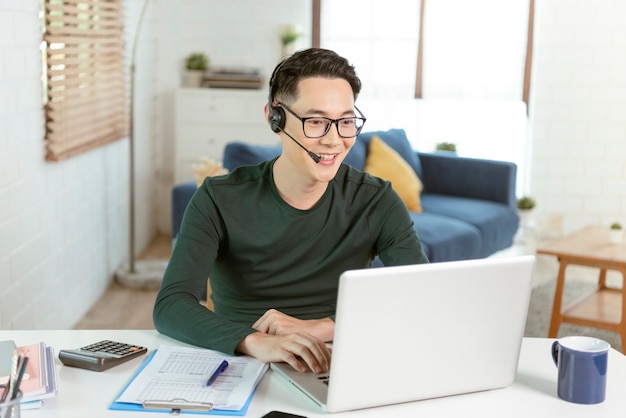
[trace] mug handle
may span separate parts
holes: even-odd
[[[553,361],[554,361],[555,366],[559,367],[558,366],[558,358],[559,346],[558,341],[554,341],[552,347],[551,352]]]

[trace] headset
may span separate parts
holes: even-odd
[[[270,127],[273,132],[278,133],[283,130],[285,126],[286,116],[285,112],[283,108],[275,105],[274,107],[271,92],[268,98],[268,109],[269,113],[268,120],[270,124]]]
[[[273,106],[272,101],[271,92],[268,101],[268,110],[269,114],[268,119],[271,128],[273,132],[277,133],[282,132],[293,141],[308,154],[311,159],[317,164],[320,162],[321,158],[317,155],[308,149],[297,140],[294,137],[284,130],[286,117],[283,107]]]
[[[275,91],[275,86],[274,86],[276,75],[280,72],[282,68],[285,64],[288,59],[287,57],[275,68],[270,78],[269,83],[268,108],[269,112],[268,121],[269,121],[271,130],[275,133],[278,133],[284,129],[286,121],[286,115],[284,110],[282,107],[274,106],[273,102]]]

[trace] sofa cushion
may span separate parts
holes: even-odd
[[[381,178],[390,182],[392,187],[406,205],[408,210],[414,212],[422,212],[422,208],[420,202],[420,194],[423,187],[421,182],[417,175],[410,165],[400,155],[377,136],[373,136],[370,142],[364,171],[374,176]]]
[[[238,141],[237,141],[226,144],[224,151],[223,166],[230,171],[232,171],[236,168],[243,165],[256,165],[264,161],[270,160],[279,155],[282,151],[282,147],[280,144],[271,146],[267,145],[257,145]]]
[[[357,139],[349,152],[345,158],[343,162],[348,165],[361,171],[364,171],[368,150],[368,146],[366,142],[358,139],[358,136]]]
[[[421,178],[424,187],[424,193],[431,193],[466,197],[503,203],[515,209],[517,202],[515,192],[517,167],[514,163],[503,161],[461,157],[452,158],[443,156],[439,153],[423,153],[417,152],[424,174]]]
[[[512,239],[518,228],[519,219],[515,210],[505,204],[486,200],[429,193],[423,193],[421,200],[424,211],[434,213],[461,221],[473,226],[480,232],[481,238],[480,245],[477,249],[476,258],[486,257],[495,252],[512,245]]]
[[[231,171],[241,165],[255,165],[259,163],[273,158],[279,155],[282,151],[282,145],[269,146],[267,145],[256,145],[239,141],[235,141],[225,145],[223,164],[225,168]],[[344,160],[344,163],[363,171],[367,154],[367,142],[357,140],[352,148]]]
[[[367,149],[373,136],[377,136],[404,158],[413,169],[420,179],[423,178],[422,168],[416,152],[409,142],[405,132],[403,129],[392,129],[385,131],[377,131],[362,133],[357,137],[357,142],[362,141]],[[354,166],[352,167],[359,168],[358,166]]]
[[[425,208],[425,213],[410,213],[425,253],[431,262],[439,262],[480,258],[479,254],[482,247],[482,238],[481,233],[478,228],[464,221],[434,213],[428,213]]]

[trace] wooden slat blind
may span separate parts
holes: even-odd
[[[45,107],[46,113],[47,160],[58,161],[123,138],[127,135],[128,122],[123,33],[122,0],[45,0],[46,31],[44,35],[46,46],[48,102]]]

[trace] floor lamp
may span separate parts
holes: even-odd
[[[130,101],[129,124],[129,247],[128,262],[123,264],[116,272],[116,280],[121,284],[127,287],[146,289],[159,288],[167,264],[167,260],[136,260],[134,251],[135,243],[135,137],[134,133],[135,91],[136,50],[140,31],[146,8],[149,0],[144,0],[142,6],[133,40],[130,70]]]

